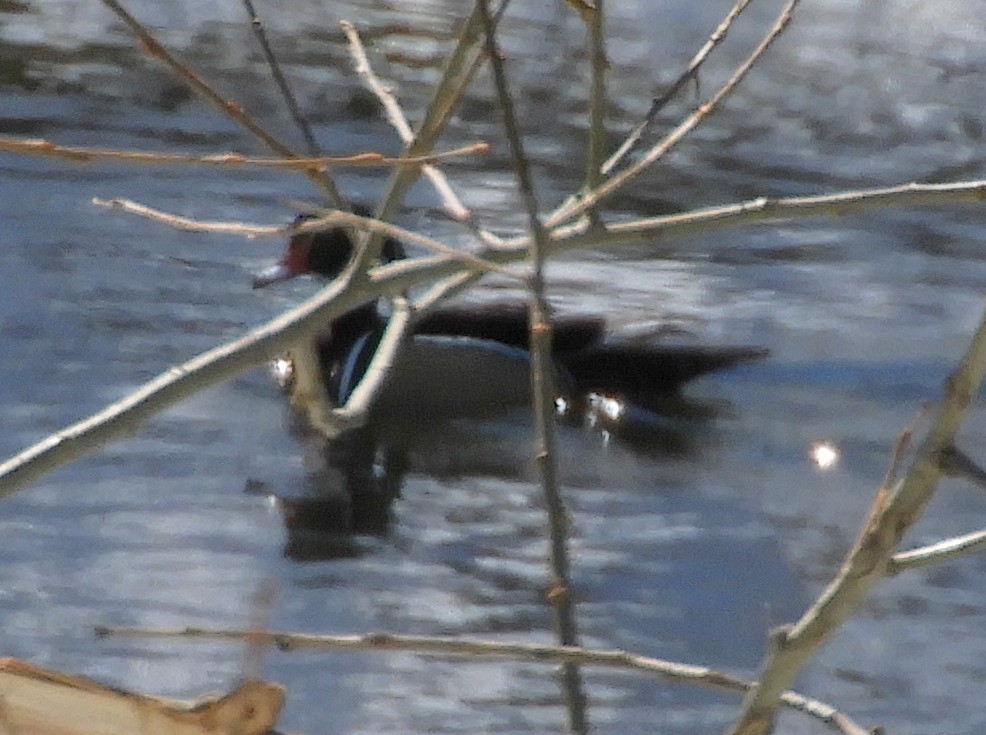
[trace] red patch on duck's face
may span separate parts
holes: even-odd
[[[309,272],[311,268],[310,258],[312,238],[311,234],[300,234],[292,237],[279,264],[256,275],[253,280],[253,288],[263,288],[271,284],[291,279]]]
[[[312,238],[310,234],[299,234],[291,237],[281,262],[281,266],[293,277],[308,273],[310,269],[310,255]]]

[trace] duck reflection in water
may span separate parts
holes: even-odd
[[[367,424],[327,443],[314,479],[321,487],[308,498],[277,497],[289,535],[288,555],[305,558],[344,555],[353,547],[342,540],[355,534],[383,534],[406,473],[411,466],[437,474],[492,474],[503,477],[522,476],[531,463],[482,436],[490,426],[505,426],[530,457],[530,433],[516,416],[530,405],[529,308],[522,300],[484,304],[448,304],[420,316],[373,403]],[[657,335],[626,337],[608,334],[603,316],[553,316],[552,368],[557,392],[558,416],[564,423],[589,428],[605,442],[613,435],[644,452],[687,452],[688,438],[710,410],[683,399],[679,388],[696,377],[765,356],[766,351],[754,347],[673,345],[654,342]],[[357,388],[383,336],[387,321],[380,303],[368,303],[341,316],[316,338],[316,350],[327,395],[335,405],[343,405]],[[355,255],[348,229],[336,226],[293,235],[279,264],[254,278],[255,289],[308,273],[330,279],[339,275]],[[488,449],[482,459],[469,450],[470,468],[463,460],[434,463],[429,455],[467,449]],[[399,241],[387,238],[380,253],[386,263],[406,257]],[[280,379],[290,389],[290,364],[281,362]]]

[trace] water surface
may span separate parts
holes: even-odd
[[[960,205],[770,223],[609,252],[575,254],[551,265],[552,298],[567,311],[605,311],[613,325],[630,331],[670,325],[695,342],[755,344],[772,349],[770,360],[696,383],[689,396],[717,408],[715,419],[683,428],[686,448],[639,447],[571,430],[562,432],[562,467],[573,520],[574,575],[584,642],[754,674],[769,627],[792,619],[829,579],[852,540],[888,464],[889,447],[923,402],[933,400],[981,315],[986,271],[982,218],[974,206]],[[310,496],[320,477],[318,452],[291,432],[280,393],[260,368],[186,401],[120,441],[4,500],[0,512],[0,651],[140,690],[184,697],[229,686],[241,672],[241,650],[219,645],[92,640],[91,625],[242,625],[254,590],[270,578],[281,588],[270,625],[309,632],[387,631],[549,641],[543,504],[527,467],[528,441],[523,424],[449,428],[415,456],[386,536],[357,538],[347,558],[303,563],[285,556],[288,540],[279,513],[243,488],[252,480],[293,498]],[[8,455],[101,407],[175,364],[258,325],[315,290],[311,281],[260,294],[249,289],[250,273],[275,257],[280,243],[190,234],[90,206],[91,197],[123,196],[186,216],[271,223],[290,219],[289,199],[318,199],[301,177],[245,170],[87,166],[5,155],[0,158],[1,273],[0,306],[0,454]],[[612,217],[630,217],[768,196],[831,192],[870,186],[981,177],[986,35],[973,3],[821,1],[803,3],[795,23],[724,107],[661,165],[612,202]],[[0,133],[73,144],[200,153],[261,152],[248,137],[180,87],[97,2],[12,3],[0,11]],[[973,557],[883,583],[807,671],[799,687],[868,723],[899,733],[981,733],[986,564]],[[281,730],[313,732],[545,732],[565,727],[557,687],[549,669],[531,663],[439,660],[406,654],[269,654],[262,673],[289,688]],[[337,21],[347,17],[365,31],[373,63],[413,116],[424,107],[462,8],[435,1],[398,14],[386,4],[292,4],[260,9],[322,145],[334,153],[399,149],[390,130],[354,77]],[[543,203],[554,204],[581,182],[584,151],[584,29],[563,3],[516,4],[503,37]],[[611,140],[615,145],[689,59],[730,4],[622,3],[610,19]],[[291,143],[299,139],[279,104],[239,3],[132,4],[174,49]],[[600,732],[698,733],[723,729],[737,702],[620,673],[588,671],[590,718]],[[486,79],[463,104],[443,143],[491,140],[492,155],[448,169],[460,195],[489,226],[509,235],[524,224]],[[982,492],[949,480],[907,542],[916,545],[978,528]],[[701,80],[707,94],[751,48],[777,8],[765,2],[737,25]],[[412,191],[400,221],[454,245],[469,245],[469,235],[434,214],[437,197],[423,184]],[[844,453],[837,470],[817,474],[804,458],[809,443],[829,437]],[[347,194],[372,202],[385,174],[363,171],[338,177]],[[986,421],[977,407],[960,439],[973,456],[983,443]],[[689,95],[661,115],[666,132],[694,99]],[[507,287],[494,281],[472,299],[501,295]],[[807,732],[805,720],[784,717],[786,732]]]

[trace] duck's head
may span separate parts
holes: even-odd
[[[349,228],[342,226],[333,226],[322,230],[297,233],[291,236],[280,262],[276,265],[256,275],[253,281],[253,288],[261,288],[277,282],[291,279],[306,274],[314,274],[329,278],[337,277],[352,260],[355,250]],[[386,238],[381,251],[381,259],[388,262],[402,258],[406,255],[400,242],[392,238]],[[294,224],[298,225],[315,217],[303,214],[296,218]],[[369,212],[360,207],[353,210],[362,216],[370,216]]]

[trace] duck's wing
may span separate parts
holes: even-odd
[[[675,392],[688,381],[707,373],[732,367],[745,362],[765,358],[768,353],[767,349],[752,347],[625,344],[603,344],[582,349],[559,357],[580,391],[610,392],[634,396],[665,396]]]
[[[424,316],[415,326],[415,334],[466,337],[491,340],[509,346],[527,348],[529,344],[529,316],[527,303],[521,301],[500,301],[484,304],[452,304],[435,309]],[[573,351],[588,348],[602,341],[605,329],[605,319],[601,317],[583,316],[553,317],[552,324],[554,332],[553,347],[556,351]]]

